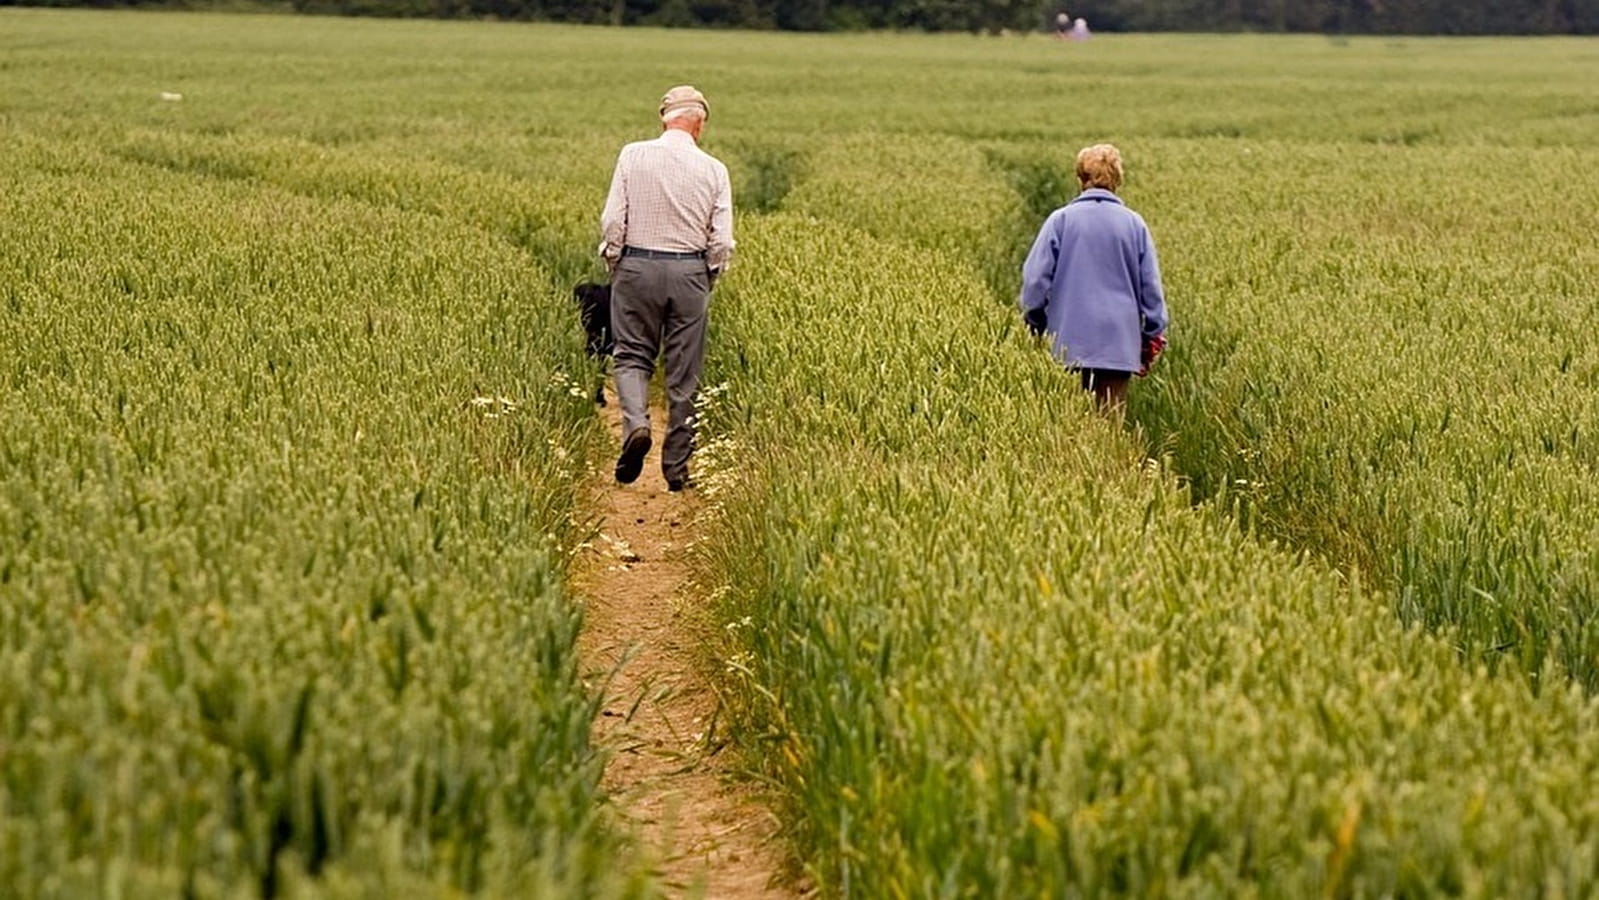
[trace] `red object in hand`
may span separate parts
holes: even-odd
[[[1163,334],[1145,340],[1142,349],[1141,358],[1142,368],[1136,373],[1140,377],[1147,376],[1150,368],[1163,351],[1166,345],[1166,340]]]

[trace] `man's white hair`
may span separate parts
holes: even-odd
[[[669,123],[681,119],[688,118],[702,121],[706,119],[706,111],[696,106],[683,106],[669,111],[662,116],[662,123]]]

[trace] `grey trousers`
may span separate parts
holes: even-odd
[[[668,422],[661,457],[663,475],[669,480],[686,479],[694,441],[694,403],[703,365],[710,276],[703,259],[670,260],[623,256],[612,274],[612,322],[616,391],[622,414],[624,438],[638,428],[649,428],[647,389],[659,354],[664,348]]]

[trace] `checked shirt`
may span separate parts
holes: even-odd
[[[671,128],[655,139],[626,144],[619,156],[602,216],[600,254],[613,267],[625,245],[643,249],[677,252],[705,252],[707,268],[718,272],[726,266],[733,252],[731,186],[725,165],[699,148],[691,134]]]

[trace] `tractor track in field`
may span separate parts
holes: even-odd
[[[693,492],[670,494],[658,466],[664,410],[652,405],[651,418],[656,438],[638,482],[624,486],[613,481],[611,457],[603,459],[592,480],[590,502],[600,521],[599,533],[576,563],[573,585],[586,606],[579,650],[586,680],[604,693],[602,708],[593,725],[594,742],[609,753],[602,786],[636,831],[636,839],[672,897],[703,897],[712,900],[760,900],[801,897],[807,892],[786,877],[779,822],[749,783],[736,777],[729,740],[719,730],[720,701],[707,672],[710,657],[704,648],[711,621],[700,597],[695,596],[685,556],[696,531],[697,499]],[[611,451],[620,445],[620,414],[615,402],[600,412],[612,436]]]

